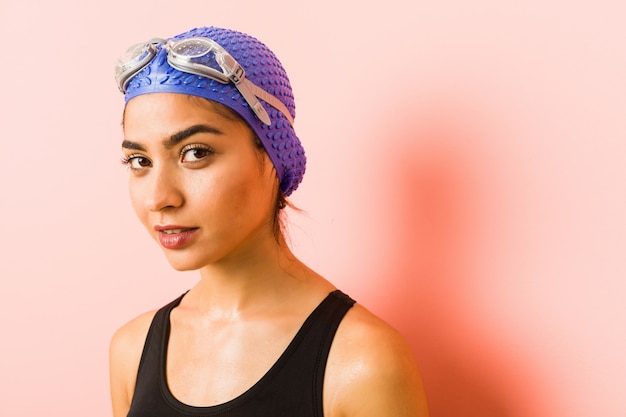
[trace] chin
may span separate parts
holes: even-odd
[[[199,269],[199,267],[194,267],[187,265],[183,265],[170,262],[170,264],[172,267],[174,269],[180,272],[190,271],[194,271]]]
[[[191,257],[183,253],[169,254],[166,251],[165,255],[168,262],[172,268],[178,271],[194,271],[199,269],[203,266],[198,260]]]

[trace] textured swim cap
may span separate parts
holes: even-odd
[[[260,100],[271,119],[270,127],[263,123],[255,114],[233,83],[223,84],[212,79],[179,71],[168,64],[166,50],[161,48],[153,60],[130,80],[127,86],[125,97],[125,103],[139,95],[162,92],[179,93],[202,97],[224,105],[235,111],[244,119],[259,138],[276,170],[282,192],[288,196],[299,186],[305,171],[306,159],[304,150],[291,124],[283,114],[272,106]],[[285,70],[273,52],[258,40],[246,34],[228,29],[212,27],[194,28],[171,39],[182,39],[194,37],[207,37],[221,45],[244,69],[246,78],[281,101],[295,119],[295,103],[290,83]]]

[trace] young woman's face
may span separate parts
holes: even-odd
[[[125,162],[129,165],[129,185],[132,204],[138,216],[150,234],[160,245],[172,266],[179,270],[199,269],[206,265],[234,261],[243,256],[252,256],[257,249],[274,238],[273,231],[274,204],[278,187],[277,179],[269,158],[255,146],[252,132],[246,124],[217,111],[213,104],[179,94],[158,93],[139,96],[129,101],[125,109],[123,150]]]

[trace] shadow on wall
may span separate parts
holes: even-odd
[[[524,401],[532,400],[518,397],[530,389],[522,383],[524,371],[501,334],[494,334],[480,309],[481,300],[497,297],[498,293],[488,294],[490,277],[482,276],[485,249],[494,244],[494,237],[487,232],[490,212],[487,207],[497,205],[498,197],[492,178],[499,174],[491,171],[489,160],[499,153],[490,148],[490,140],[468,119],[447,111],[432,112],[422,121],[403,117],[402,121],[412,120],[412,124],[385,130],[382,136],[385,141],[397,144],[378,173],[384,173],[378,188],[387,204],[376,209],[386,218],[386,237],[379,245],[389,251],[381,256],[381,265],[370,280],[382,286],[377,293],[386,295],[386,301],[379,303],[379,314],[402,332],[409,340],[421,368],[432,417],[521,417]],[[390,122],[399,116],[388,117],[386,126],[395,126]]]

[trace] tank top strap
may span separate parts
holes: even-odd
[[[339,290],[332,291],[312,314],[312,328],[308,335],[310,346],[317,346],[319,350],[317,351],[314,373],[314,415],[317,417],[323,417],[323,403],[322,398],[324,377],[329,353],[335,335],[340,323],[345,315],[355,303],[355,301]]]
[[[130,409],[129,417],[133,415],[132,411],[136,409],[133,404],[141,404],[142,409],[147,404],[155,404],[154,399],[162,396],[160,386],[162,362],[163,354],[169,338],[169,318],[172,310],[179,305],[186,292],[168,304],[162,307],[155,313],[148,331],[139,365],[135,387]],[[143,415],[151,415],[147,413]],[[144,409],[144,412],[149,411]]]

